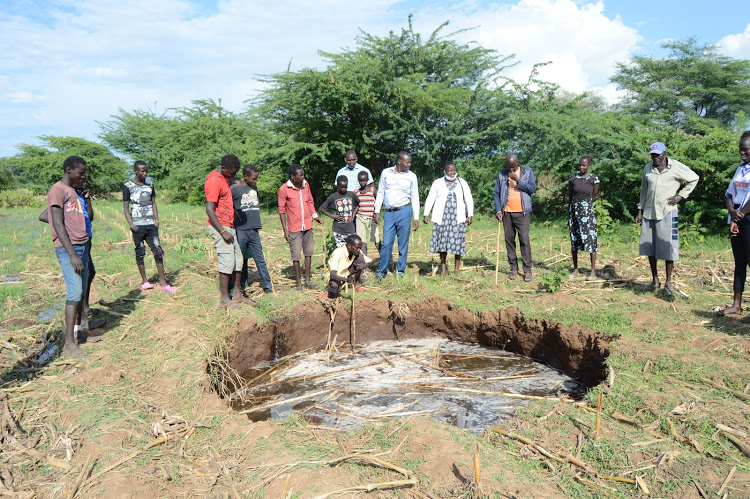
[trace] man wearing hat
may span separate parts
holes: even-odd
[[[639,249],[640,255],[649,257],[652,276],[652,282],[644,289],[653,290],[660,286],[657,271],[657,260],[666,260],[666,278],[664,290],[667,294],[672,294],[675,288],[671,281],[674,262],[679,259],[678,218],[677,205],[693,191],[700,177],[683,163],[667,157],[665,145],[659,141],[650,146],[649,151],[652,161],[645,166],[642,177],[640,198],[635,222],[641,226]]]

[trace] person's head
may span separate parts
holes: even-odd
[[[506,166],[509,171],[515,171],[519,166],[519,162],[517,154],[513,153],[511,153],[506,155],[506,159],[505,160]]]
[[[75,189],[81,190],[84,188],[84,184],[86,180],[86,163],[84,159],[78,156],[70,156],[64,160],[63,167],[64,174],[63,181]]]
[[[221,160],[221,168],[220,172],[224,177],[228,179],[236,175],[241,166],[240,161],[236,155],[232,154],[228,154],[223,156]]]
[[[661,163],[666,156],[666,149],[665,144],[660,142],[656,142],[651,145],[649,149],[649,153],[651,158],[654,165]]]
[[[397,171],[401,172],[408,171],[411,166],[412,158],[411,154],[405,151],[398,152],[397,161]]]
[[[248,186],[255,186],[259,175],[257,168],[253,164],[248,164],[243,167],[243,178],[245,182]]]
[[[145,180],[148,174],[148,167],[145,161],[137,160],[134,164],[133,170],[136,177],[140,183],[145,183]]]
[[[305,177],[304,174],[304,170],[299,164],[293,164],[288,167],[288,174],[290,180],[294,186],[300,188],[302,185]]]
[[[741,136],[739,144],[739,150],[741,161],[745,163],[750,163],[750,130],[744,132]]]
[[[348,179],[345,175],[341,175],[337,177],[336,188],[337,186],[337,192],[342,195],[346,193],[348,189]]]
[[[455,179],[457,174],[457,170],[455,164],[451,161],[445,162],[443,167],[445,176],[450,180],[454,180]]]
[[[350,255],[358,255],[361,250],[363,245],[362,240],[357,234],[351,234],[346,237],[345,241],[346,247]]]
[[[590,168],[592,160],[591,156],[587,155],[585,155],[580,158],[578,168],[581,175],[586,175],[588,172]]]
[[[348,150],[345,154],[345,161],[349,169],[353,169],[356,164],[357,164],[358,160],[357,153],[353,150]]]
[[[362,171],[358,173],[357,179],[360,186],[360,189],[363,189],[368,185],[369,177],[367,173],[368,172]]]

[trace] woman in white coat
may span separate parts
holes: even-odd
[[[432,184],[425,203],[423,221],[426,225],[429,221],[428,215],[432,212],[433,231],[430,246],[430,253],[440,253],[441,265],[441,275],[445,276],[447,272],[446,258],[448,253],[455,254],[455,275],[460,274],[460,266],[461,256],[466,253],[465,236],[467,226],[472,223],[474,204],[470,189],[466,181],[458,177],[456,167],[453,162],[447,162],[444,166],[444,176],[436,180]]]

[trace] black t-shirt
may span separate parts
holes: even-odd
[[[235,212],[234,221],[234,227],[236,230],[261,229],[261,223],[258,192],[256,186],[249,186],[243,181],[231,187],[234,208]]]
[[[359,202],[356,195],[352,192],[347,192],[344,196],[335,191],[331,196],[329,196],[322,206],[325,210],[335,215],[339,215],[344,217],[344,222],[333,221],[333,231],[340,234],[355,234],[355,227],[353,213],[355,208],[359,206]]]
[[[582,177],[578,174],[574,174],[569,178],[569,182],[572,187],[572,198],[582,200],[592,199],[593,195],[594,185],[599,183],[598,177],[592,174],[587,177]]]

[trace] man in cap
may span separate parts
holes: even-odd
[[[667,157],[665,145],[659,141],[650,146],[649,151],[652,162],[646,165],[643,171],[640,198],[635,222],[641,226],[639,249],[640,255],[648,256],[653,280],[646,286],[645,290],[654,290],[660,286],[657,271],[657,260],[666,260],[666,278],[664,290],[667,294],[672,294],[675,288],[671,280],[674,262],[679,259],[678,218],[678,203],[687,198],[697,185],[699,176],[683,163]]]

